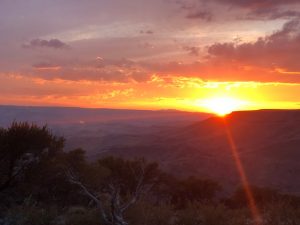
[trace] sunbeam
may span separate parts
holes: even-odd
[[[262,218],[256,203],[251,189],[249,185],[249,182],[242,163],[241,159],[240,159],[234,139],[230,129],[226,121],[226,118],[223,118],[224,126],[224,130],[225,130],[229,146],[232,153],[233,158],[236,165],[237,170],[240,177],[241,182],[248,202],[249,207],[253,217],[254,223],[256,225],[261,225],[262,223]]]

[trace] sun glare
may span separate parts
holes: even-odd
[[[220,116],[224,116],[230,113],[235,110],[237,110],[245,103],[242,101],[237,99],[226,97],[218,97],[220,98],[216,98],[208,99],[203,102],[203,106],[206,108],[210,111]]]

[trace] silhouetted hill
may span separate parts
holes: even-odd
[[[279,189],[283,191],[291,192],[300,194],[300,181],[298,177],[300,173],[300,110],[260,110],[256,111],[234,112],[225,118],[215,117],[199,122],[193,124],[160,136],[160,140],[153,140],[152,145],[147,140],[147,144],[132,146],[126,149],[126,145],[112,148],[110,151],[123,156],[145,156],[152,159],[161,161],[169,171],[183,175],[189,174],[196,175],[200,175],[218,180],[225,184],[227,190],[239,184],[239,179],[228,140],[228,135],[226,130],[229,130],[247,174],[251,183],[261,186],[268,186]]]

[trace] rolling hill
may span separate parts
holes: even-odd
[[[230,146],[227,131],[228,129],[234,142],[240,159],[251,184],[276,188],[286,192],[300,194],[300,180],[298,179],[300,172],[300,110],[294,110],[290,111],[282,110],[258,110],[260,111],[234,112],[225,118],[213,117],[167,133],[161,133],[160,138],[151,140],[146,138],[145,143],[133,146],[116,146],[110,149],[108,152],[124,156],[142,156],[159,161],[163,164],[165,169],[171,172],[182,175],[199,175],[218,180],[225,185],[225,190],[228,191],[240,184],[240,180]]]

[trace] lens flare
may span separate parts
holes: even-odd
[[[254,225],[261,225],[262,223],[262,219],[260,213],[258,209],[251,189],[249,185],[249,182],[247,177],[241,160],[232,134],[230,129],[227,123],[225,118],[223,119],[224,123],[224,127],[227,137],[228,143],[230,147],[232,154],[233,158],[235,162],[240,179],[248,202],[249,207],[253,217]]]

